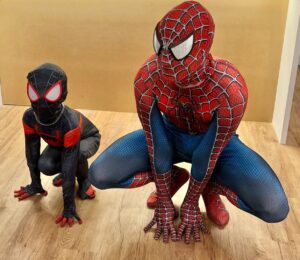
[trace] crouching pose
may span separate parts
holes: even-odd
[[[155,52],[138,71],[135,81],[135,95],[138,113],[143,129],[129,134],[116,141],[95,160],[90,169],[89,176],[92,183],[99,188],[134,188],[154,180],[156,187],[157,200],[153,219],[145,228],[146,232],[156,223],[155,240],[162,235],[165,243],[171,235],[172,240],[183,239],[188,243],[192,238],[200,242],[200,231],[208,232],[198,205],[200,196],[203,196],[209,218],[217,224],[225,225],[228,221],[229,216],[218,195],[223,195],[237,207],[267,222],[279,222],[287,216],[289,208],[285,193],[276,175],[264,159],[241,142],[235,132],[243,116],[247,102],[247,86],[239,71],[227,60],[212,57],[210,51],[214,34],[214,22],[209,12],[197,2],[189,1],[177,6],[165,15],[158,23],[154,31],[153,44]],[[176,232],[174,224],[175,209],[171,197],[181,184],[187,181],[185,177],[179,178],[177,174],[185,176],[187,172],[174,166],[177,162],[190,162],[192,166],[188,189],[180,210],[181,222]]]
[[[57,218],[56,223],[61,223],[62,227],[67,223],[71,226],[76,218],[80,224],[82,221],[76,211],[74,194],[75,192],[75,176],[79,185],[78,194],[81,199],[93,199],[96,194],[87,177],[88,167],[88,158],[95,154],[99,147],[100,141],[100,135],[98,129],[83,115],[79,112],[72,109],[63,104],[67,96],[67,77],[64,71],[59,67],[53,64],[43,64],[28,74],[27,92],[31,103],[31,108],[25,111],[23,118],[23,123],[25,135],[26,156],[32,183],[15,191],[15,196],[22,200],[39,193],[46,196],[48,192],[43,189],[41,182],[40,171],[46,175],[52,175],[60,173],[53,181],[54,186],[63,186],[63,191],[64,209],[62,214]],[[48,145],[40,156],[40,138],[43,138]]]

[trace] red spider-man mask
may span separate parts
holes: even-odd
[[[61,68],[56,65],[52,64],[43,64],[29,73],[27,77],[28,81],[27,86],[27,93],[36,116],[40,122],[47,124],[54,122],[58,118],[61,113],[63,108],[62,103],[66,98],[67,94],[67,77],[65,73]]]
[[[203,6],[196,2],[192,1],[188,1],[177,6],[167,13],[157,25],[155,29],[153,38],[154,44],[154,49],[158,58],[158,65],[161,70],[164,79],[172,84],[173,83],[180,87],[191,87],[202,83],[205,79],[207,74],[210,73],[209,64],[212,58],[209,52],[212,44],[214,33],[214,23],[210,14]]]

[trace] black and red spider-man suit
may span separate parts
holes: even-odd
[[[23,118],[23,125],[25,134],[26,156],[32,183],[15,191],[15,196],[21,200],[38,193],[44,195],[48,195],[41,185],[40,171],[46,175],[52,175],[60,173],[53,181],[54,186],[58,186],[62,185],[63,189],[64,208],[63,214],[55,221],[63,226],[67,223],[72,224],[75,217],[81,224],[81,220],[76,211],[74,194],[75,192],[75,176],[79,184],[78,195],[83,199],[91,199],[95,197],[95,192],[87,178],[88,166],[88,158],[95,154],[99,147],[100,141],[100,135],[98,130],[85,116],[63,104],[67,96],[67,77],[64,71],[56,65],[52,64],[43,64],[28,74],[27,93],[32,107],[25,111]],[[48,145],[40,155],[40,141],[41,137]]]

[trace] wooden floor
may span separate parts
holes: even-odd
[[[293,101],[292,106],[291,115],[289,125],[287,140],[287,144],[290,145],[296,146],[300,146],[300,67],[297,72]]]
[[[21,122],[24,107],[5,106],[0,109],[0,232],[0,259],[147,259],[151,260],[162,259],[293,259],[300,259],[300,172],[300,147],[278,145],[272,126],[268,123],[242,122],[238,132],[245,143],[258,152],[268,161],[277,173],[288,196],[291,210],[287,219],[279,224],[268,224],[239,210],[226,201],[226,205],[231,215],[231,219],[226,229],[220,230],[206,220],[211,231],[211,235],[202,236],[202,243],[186,245],[182,242],[164,244],[153,239],[153,232],[145,234],[142,228],[152,219],[152,211],[145,207],[145,201],[149,193],[153,188],[153,183],[135,190],[97,190],[97,199],[90,201],[76,201],[79,214],[84,220],[83,225],[75,225],[71,228],[59,228],[54,223],[54,219],[62,212],[62,197],[61,188],[56,188],[51,185],[52,178],[43,176],[43,184],[50,194],[46,197],[36,197],[20,202],[13,197],[13,190],[21,185],[28,184],[30,180],[24,153],[24,140]],[[101,129],[102,139],[100,152],[116,139],[127,133],[140,127],[136,114],[89,111],[81,111],[87,116]],[[179,207],[186,191],[186,184],[174,197],[175,205]],[[200,207],[204,209],[202,201]]]

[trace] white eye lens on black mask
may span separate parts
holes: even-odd
[[[180,60],[184,58],[189,55],[190,51],[192,50],[194,37],[193,38],[193,34],[186,39],[186,40],[179,44],[171,48],[171,51],[174,56],[177,60]]]
[[[39,96],[37,92],[28,80],[27,87],[27,93],[30,100],[30,101],[35,102],[39,99]]]
[[[61,81],[58,81],[58,82],[52,85],[48,90],[45,95],[45,99],[51,102],[55,102],[60,99],[60,98],[62,94],[62,90]]]

